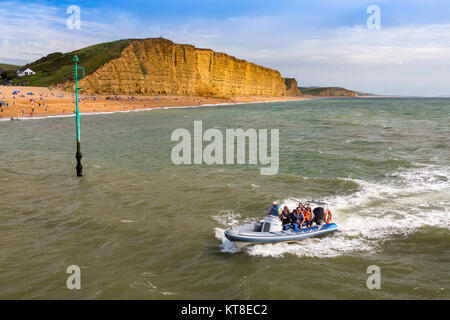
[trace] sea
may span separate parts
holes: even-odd
[[[0,299],[450,299],[450,257],[449,209],[450,203],[450,98],[327,98],[310,100],[211,106],[81,115],[81,144],[83,177],[76,177],[75,117],[58,117],[0,122]],[[225,134],[227,129],[279,130],[279,166],[276,174],[262,175],[260,168],[267,166],[260,163],[174,164],[172,153],[177,143],[171,138],[175,130],[183,128],[194,135],[194,121],[202,121],[203,130],[214,129]],[[297,204],[312,199],[327,202],[338,228],[336,232],[290,244],[282,243],[250,246],[241,250],[224,236],[224,231],[230,227],[262,219],[274,200],[293,209]]]

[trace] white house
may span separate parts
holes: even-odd
[[[35,73],[34,71],[27,67],[23,67],[18,69],[17,69],[16,73],[18,77],[34,75]]]

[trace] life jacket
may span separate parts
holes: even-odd
[[[324,222],[328,224],[329,223],[331,222],[332,218],[332,214],[329,208],[325,213],[324,218]]]
[[[304,223],[305,219],[303,212],[299,212],[298,214],[302,223],[303,221]]]
[[[311,219],[311,213],[308,211],[302,211],[303,216],[304,214],[305,220],[306,221],[310,221]]]
[[[271,215],[276,216],[280,216],[281,214],[281,210],[279,206],[278,205],[275,207],[272,206],[271,208],[271,212],[270,210]]]

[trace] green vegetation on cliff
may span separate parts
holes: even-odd
[[[7,71],[10,70],[16,70],[21,67],[17,65],[16,65],[1,63],[0,64],[0,68],[1,68]]]
[[[73,65],[73,56],[77,55],[80,61],[81,66],[85,67],[85,71],[86,75],[91,74],[101,66],[113,59],[118,58],[121,54],[123,50],[133,39],[121,40],[93,45],[82,49],[66,53],[55,52],[48,55],[25,66],[36,72],[36,75],[13,79],[13,84],[20,84],[32,86],[47,86],[54,85],[65,82],[71,78],[71,69]]]

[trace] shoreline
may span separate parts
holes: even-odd
[[[81,94],[79,98],[79,106],[80,116],[131,112],[138,111],[160,110],[214,106],[280,102],[319,99],[324,97],[305,96],[295,97],[250,96],[225,98],[186,96],[138,96],[116,95],[93,95]],[[0,100],[3,104],[0,109],[0,121],[25,120],[70,117],[75,116],[75,101],[73,94],[59,89],[40,87],[12,86],[0,86]]]
[[[159,110],[181,109],[196,108],[206,107],[221,106],[228,106],[249,104],[268,103],[282,102],[297,101],[306,101],[327,98],[326,96],[321,98],[310,98],[298,99],[276,100],[259,101],[247,102],[234,102],[211,104],[194,105],[176,106],[155,107],[139,108],[131,110],[123,110],[87,112],[80,112],[80,116],[101,115],[120,113],[126,113],[146,111]],[[1,118],[0,116],[0,121],[27,120],[36,120],[56,118],[62,118],[75,117],[75,113],[67,113],[63,114],[38,114],[31,116],[14,117],[8,118]]]
[[[226,98],[188,96],[154,96],[100,95],[80,94],[79,99],[79,111],[82,116],[142,111],[205,107],[210,106],[221,106],[262,103],[268,103],[292,101],[302,101],[322,99],[358,99],[391,98],[391,96],[358,96],[354,97],[336,96],[315,96],[311,95],[299,96],[246,96]],[[0,86],[0,100],[3,104],[0,108],[0,121],[26,120],[70,117],[75,116],[75,101],[73,93],[64,91],[56,88],[19,86]]]

